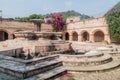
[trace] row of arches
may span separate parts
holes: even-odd
[[[94,32],[93,36],[94,38],[94,42],[100,42],[104,41],[104,36],[105,36],[103,32],[101,31],[96,31],[97,32]],[[84,31],[84,32],[80,34],[80,35],[82,39],[80,40],[85,41],[90,41],[90,34],[86,31]],[[77,32],[74,31],[72,34],[72,41],[78,41],[78,36],[79,36]],[[70,37],[69,39],[70,35],[67,31],[65,34],[65,40],[70,40]]]
[[[99,31],[94,32],[93,36],[94,38],[94,42],[100,42],[104,41],[104,36],[105,36],[103,32],[99,30]],[[9,37],[9,33],[8,32],[4,30],[0,30],[0,41],[4,41],[8,39]],[[80,35],[82,39],[80,40],[85,41],[90,41],[90,35],[87,31],[83,31]],[[73,33],[72,31],[72,41],[78,41],[78,38],[79,34],[78,33],[74,31]],[[70,35],[67,31],[65,34],[65,40],[70,40]],[[11,35],[13,39],[15,38],[14,34]]]

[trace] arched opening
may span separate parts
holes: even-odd
[[[14,32],[19,32],[24,30],[17,30]]]
[[[73,32],[73,41],[78,41],[78,36],[77,32]]]
[[[66,33],[65,36],[65,40],[69,40],[69,33]]]
[[[96,42],[100,42],[104,41],[104,33],[102,31],[98,31],[94,33],[94,41]]]
[[[0,41],[3,41],[8,40],[8,33],[4,31],[0,31]]]
[[[82,41],[89,41],[89,33],[88,32],[84,32],[83,34],[82,32]]]
[[[13,37],[14,40],[16,38],[14,34],[12,35]]]

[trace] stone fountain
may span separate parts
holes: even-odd
[[[23,48],[24,53],[26,53],[23,55],[32,55],[32,57],[35,57],[36,53],[38,56],[36,57],[40,57],[40,55],[43,55],[44,56],[49,54],[47,53],[52,54],[56,54],[55,51],[57,52],[58,51],[65,51],[69,49],[69,43],[66,43],[64,40],[60,39],[60,38],[62,34],[62,32],[31,32],[23,31],[25,32],[21,31],[23,32],[15,32],[15,35],[17,40],[21,40],[24,45]]]
[[[3,55],[0,55],[0,58],[3,60],[0,60],[0,72],[5,75],[8,76],[13,76],[15,80],[22,80],[20,79],[27,80],[44,80],[56,78],[56,76],[59,76],[66,73],[66,71],[62,66],[62,61],[58,60],[59,56],[56,54],[62,53],[67,50],[68,50],[70,44],[59,38],[62,36],[62,32],[44,32],[40,31],[41,25],[41,21],[37,20],[32,20],[34,23],[36,27],[36,31],[32,32],[33,31],[25,31],[15,32],[14,34],[16,38],[13,40],[9,41],[8,47],[9,46],[14,48],[12,50],[11,48],[1,51],[0,52]],[[5,77],[2,79],[6,80]],[[1,80],[1,76],[0,78]],[[11,44],[12,43],[14,44]],[[9,45],[10,44],[12,45]]]
[[[41,23],[44,22],[38,19],[34,19],[30,21],[34,22],[35,26],[35,30],[37,31],[25,31],[15,32],[14,34],[16,38],[16,40],[22,41],[21,42],[23,49],[24,53],[25,54],[23,55],[28,57],[29,54],[32,58],[36,56],[36,54],[38,58],[39,57],[42,55],[43,56],[50,54],[57,54],[54,52],[62,51],[63,51],[63,52],[68,50],[69,48],[69,43],[66,42],[59,37],[62,37],[62,32],[47,32],[41,31]]]

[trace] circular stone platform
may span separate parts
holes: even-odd
[[[60,60],[64,61],[63,62],[63,64],[68,71],[95,71],[99,70],[97,71],[101,70],[104,70],[114,68],[120,65],[120,61],[119,63],[114,60],[110,54],[101,53],[100,51],[90,51],[85,54],[83,55],[60,55]]]

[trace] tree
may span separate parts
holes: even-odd
[[[111,9],[112,10],[107,13],[109,14],[106,14],[106,17],[107,23],[109,26],[109,32],[111,37],[116,38],[120,38],[120,3],[118,3],[115,7]]]
[[[44,16],[43,15],[33,14],[27,17],[24,17],[20,18],[22,17],[17,17],[14,19],[19,20],[25,21],[24,20],[37,19],[44,19]]]
[[[42,19],[45,18],[41,15],[35,14],[33,14],[29,16],[29,19]]]

